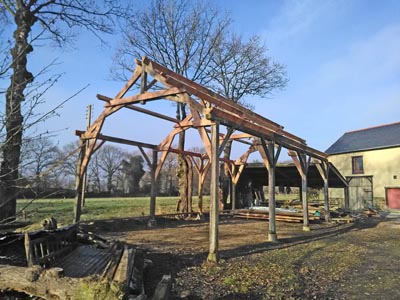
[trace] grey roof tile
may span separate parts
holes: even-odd
[[[345,153],[384,148],[400,146],[400,122],[391,124],[378,126],[365,129],[348,132],[341,137],[324,152],[331,154]]]

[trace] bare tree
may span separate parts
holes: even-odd
[[[209,70],[209,77],[212,78],[210,85],[214,90],[232,101],[253,109],[253,104],[246,101],[246,97],[255,95],[263,97],[271,95],[275,91],[284,88],[288,82],[285,66],[272,60],[267,54],[267,49],[258,36],[253,36],[246,42],[240,36],[233,35],[229,36],[223,36],[218,42],[213,54]]]
[[[34,49],[35,42],[53,41],[60,46],[74,38],[75,28],[82,28],[101,38],[100,33],[111,33],[114,26],[115,17],[122,16],[127,10],[123,9],[118,1],[105,0],[100,2],[88,0],[0,0],[0,27],[12,23],[15,28],[14,34],[10,39],[11,43],[9,67],[5,66],[5,73],[10,67],[10,83],[6,92],[5,115],[5,136],[2,142],[2,149],[3,159],[1,164],[0,181],[0,220],[8,218],[15,214],[16,207],[17,185],[22,139],[24,128],[24,119],[22,113],[21,106],[26,97],[26,89],[35,79],[33,74],[27,70],[28,56]]]
[[[121,149],[111,145],[106,145],[98,150],[98,156],[100,161],[99,168],[103,171],[106,178],[107,184],[107,191],[110,195],[114,187],[114,183],[117,178],[114,178],[116,174],[121,168],[124,157],[124,153]]]
[[[62,175],[64,179],[61,185],[63,188],[70,189],[74,188],[74,178],[76,173],[78,154],[77,148],[79,147],[79,142],[70,142],[70,143],[63,145],[59,153],[58,161],[63,161],[59,168]]]
[[[20,175],[29,179],[37,194],[39,194],[52,187],[58,187],[57,177],[58,174],[55,163],[59,160],[59,149],[57,145],[55,145],[51,139],[47,137],[43,137],[31,141],[27,141],[23,144],[27,146],[21,151],[26,154],[22,156],[22,161]]]
[[[216,7],[206,2],[178,0],[152,0],[149,5],[137,11],[136,15],[123,30],[123,43],[117,52],[116,59],[119,68],[112,70],[118,79],[126,79],[126,71],[132,71],[132,60],[145,55],[174,71],[200,83],[204,83],[209,80],[207,72],[208,67],[211,62],[213,52],[217,41],[221,39],[231,20],[226,16],[221,14]],[[187,195],[190,188],[187,183],[190,171],[184,156],[180,154],[178,172],[181,202],[188,202]],[[186,116],[186,104],[177,102],[176,113],[176,119],[183,120]],[[185,143],[185,135],[183,131],[179,137],[178,148],[183,150]],[[188,207],[187,204],[181,207]]]
[[[158,186],[159,190],[161,193],[169,196],[176,195],[177,189],[176,171],[178,164],[178,160],[177,155],[173,153],[169,153],[165,159],[162,171],[161,170]]]
[[[190,2],[179,0],[152,1],[150,5],[138,11],[137,15],[124,30],[124,42],[117,53],[116,58],[119,69],[113,70],[116,77],[126,79],[126,71],[132,71],[132,65],[133,59],[145,55],[174,71],[190,79],[214,89],[222,95],[235,102],[245,103],[245,96],[252,95],[265,96],[286,85],[287,80],[284,66],[271,60],[266,53],[266,48],[260,41],[260,37],[252,37],[246,42],[241,38],[229,32],[230,20],[227,15],[220,15],[218,8],[208,3]],[[188,201],[190,189],[188,185],[191,169],[190,162],[181,154],[178,161],[177,175],[179,179],[179,188],[183,210],[191,206],[184,203]],[[176,118],[182,121],[186,116],[186,108],[184,103],[177,103]],[[179,139],[178,149],[184,149],[185,143],[185,136],[183,132]],[[231,151],[228,146],[227,154]],[[250,106],[247,101],[245,105]]]
[[[87,190],[96,193],[101,193],[102,191],[103,182],[102,178],[103,178],[102,170],[100,166],[101,162],[100,161],[98,152],[96,152],[92,157],[88,166],[88,170],[87,175],[88,185]]]
[[[140,189],[139,183],[142,178],[145,174],[144,165],[144,160],[142,156],[141,155],[137,155],[133,154],[135,155],[130,155],[128,159],[124,159],[122,162],[122,171],[125,175],[125,176],[127,183],[128,189],[128,193],[132,195],[138,193]]]
[[[288,82],[285,66],[272,60],[267,54],[267,49],[258,36],[253,36],[246,42],[240,36],[232,35],[230,36],[225,36],[218,42],[213,55],[212,63],[210,64],[209,75],[212,80],[210,84],[213,89],[233,102],[238,103],[250,109],[254,109],[254,103],[249,102],[248,96],[259,96],[264,97],[269,96],[274,92],[285,87]],[[231,184],[229,172],[225,164],[221,164],[220,179],[220,186],[222,190],[222,203],[226,204],[229,191]],[[224,150],[224,158],[229,159],[231,152],[231,142],[228,142]]]

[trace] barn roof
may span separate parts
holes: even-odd
[[[275,174],[275,182],[276,186],[280,186],[301,187],[301,177],[294,163],[282,164],[277,163]],[[263,163],[249,163],[244,170],[239,180],[239,184],[250,179],[255,186],[264,186],[268,185],[268,172]],[[335,167],[333,164],[329,163],[329,168],[328,183],[330,188],[343,188],[347,186],[346,180]],[[323,180],[317,168],[316,164],[311,163],[308,169],[307,176],[307,186],[314,188],[323,188],[324,184]]]
[[[329,154],[334,154],[347,153],[361,151],[378,149],[396,147],[400,147],[400,122],[397,123],[389,124],[353,131],[347,132],[328,148],[325,152]]]

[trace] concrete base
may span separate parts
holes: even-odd
[[[269,233],[268,236],[268,241],[271,242],[277,242],[277,234],[275,233]]]
[[[307,232],[311,231],[311,228],[308,226],[303,226],[303,231]]]
[[[151,228],[152,227],[156,227],[157,225],[157,221],[154,219],[149,219],[147,223],[147,226]]]

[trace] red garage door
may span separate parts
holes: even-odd
[[[400,188],[387,188],[386,190],[386,194],[387,198],[388,208],[396,209],[400,209]]]

